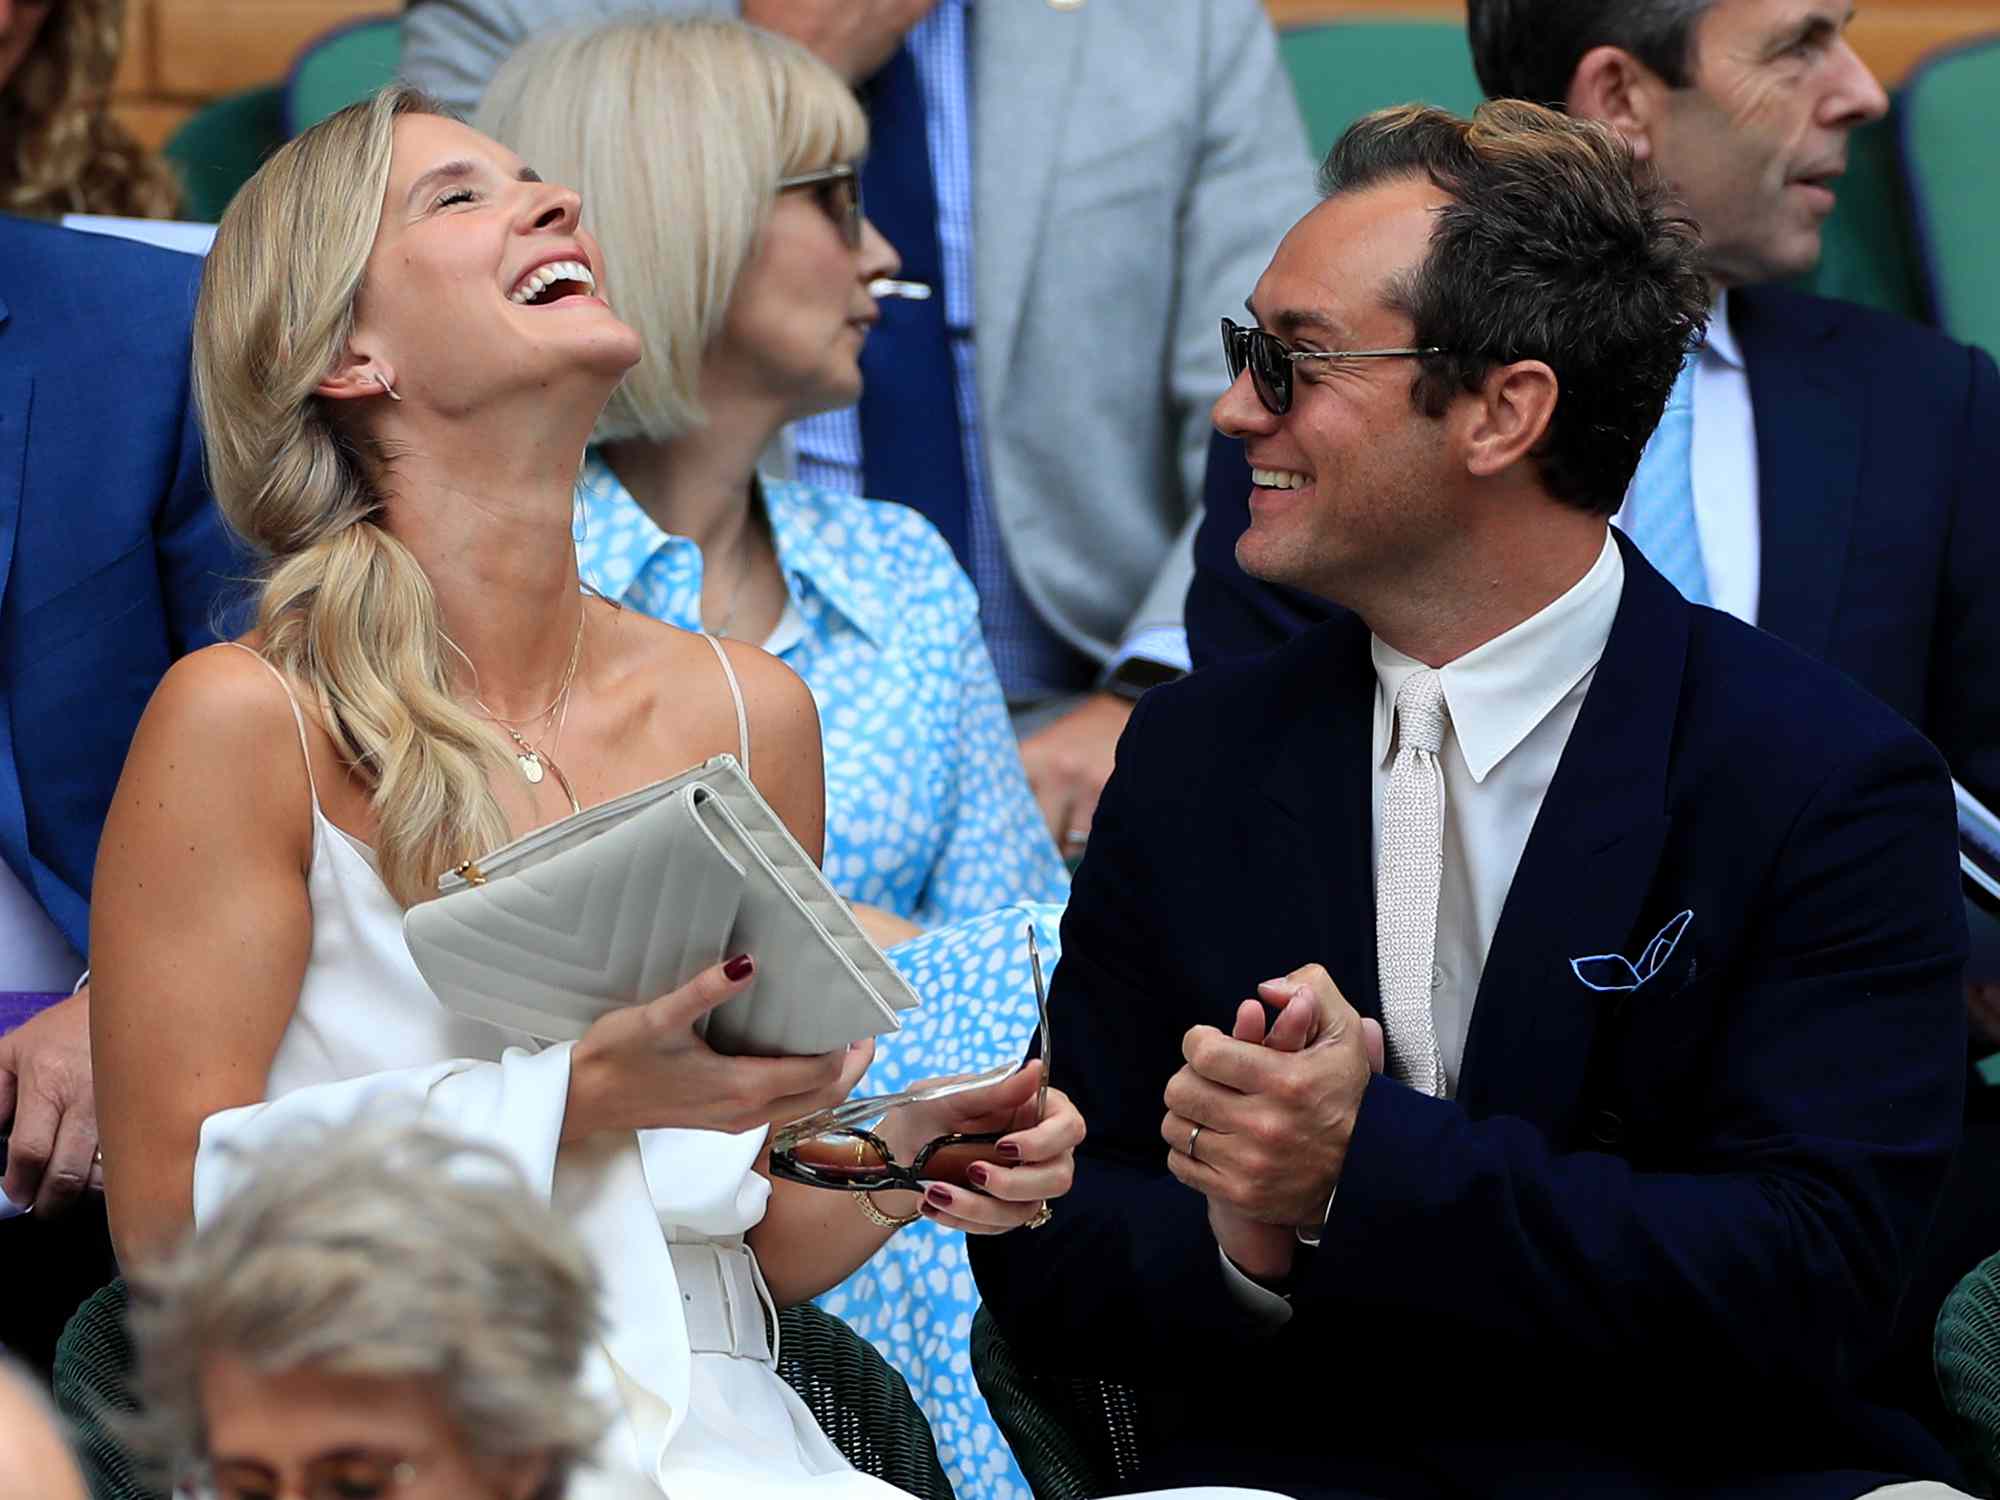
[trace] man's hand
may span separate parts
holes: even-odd
[[[1967,984],[1968,1017],[1974,1041],[1990,1047],[2000,1046],[2000,983],[1976,982]]]
[[[94,1163],[98,1140],[89,1040],[89,987],[0,1038],[0,1121],[11,1116],[5,1174],[0,1187],[16,1204],[31,1204],[38,1215],[61,1212],[87,1187],[102,1191],[102,1172]]]
[[[1217,1197],[1207,1199],[1210,1228],[1224,1254],[1245,1274],[1265,1282],[1282,1281],[1290,1273],[1296,1246],[1293,1231],[1255,1221]],[[1317,1021],[1309,998],[1288,1004],[1268,1033],[1264,1007],[1254,999],[1241,1002],[1231,1034],[1234,1039],[1251,1045],[1268,1045],[1279,1051],[1296,1052],[1309,1042]]]
[[[1099,797],[1113,769],[1117,742],[1132,711],[1133,703],[1110,692],[1090,694],[1079,706],[1022,741],[1019,750],[1032,789],[1048,827],[1067,859],[1082,854]]]
[[[819,56],[851,83],[858,83],[873,75],[896,52],[906,33],[932,9],[937,0],[742,0],[742,18],[746,23],[791,37]]]
[[[1187,1064],[1168,1082],[1161,1135],[1170,1147],[1169,1166],[1176,1178],[1243,1218],[1286,1229],[1318,1223],[1339,1178],[1367,1077],[1382,1064],[1380,1026],[1361,1020],[1320,965],[1310,965],[1258,987],[1261,999],[1285,1008],[1261,1046],[1206,1026],[1191,1028],[1183,1042]],[[1185,1149],[1196,1125],[1202,1131],[1193,1157]]]

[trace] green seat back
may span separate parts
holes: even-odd
[[[266,86],[216,100],[193,115],[169,138],[162,152],[180,178],[184,192],[184,214],[193,220],[216,223],[239,187],[255,172],[267,155],[286,139],[282,118],[282,89]]]
[[[1913,71],[1903,89],[1899,140],[1914,207],[1916,235],[1936,320],[1945,332],[2000,355],[2000,277],[1994,273],[1993,249],[2000,241],[2000,185],[1978,165],[2000,139],[2000,35],[1985,37],[1934,56]]]
[[[1136,1489],[1145,1443],[1137,1394],[1125,1386],[1081,1376],[1066,1376],[1029,1368],[1018,1359],[988,1308],[982,1304],[975,1314],[970,1333],[970,1356],[973,1373],[994,1420],[1015,1456],[1037,1500],[1089,1500]]]
[[[2000,1480],[2000,1255],[1994,1255],[1969,1272],[1945,1299],[1934,1326],[1933,1365],[1945,1408],[1964,1425],[1958,1436],[1971,1451],[1971,1458],[1989,1484]]]
[[[1847,171],[1837,186],[1837,206],[1823,227],[1821,260],[1813,273],[1794,282],[1800,290],[1857,303],[1917,320],[1926,317],[1926,299],[1897,156],[1896,113],[1856,130],[1850,135]]]
[[[1429,103],[1465,115],[1483,98],[1472,63],[1464,26],[1454,21],[1354,20],[1289,28],[1278,35],[1281,54],[1292,79],[1314,153],[1322,157],[1354,119],[1380,107],[1409,102]]]
[[[290,133],[297,134],[349,105],[361,100],[395,79],[400,65],[401,19],[391,16],[356,22],[324,35],[306,47],[295,62],[285,90],[285,117]]]

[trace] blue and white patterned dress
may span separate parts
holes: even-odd
[[[981,631],[975,591],[940,534],[914,510],[793,482],[761,479],[759,487],[791,605],[765,647],[803,678],[817,703],[823,730],[826,785],[825,874],[845,899],[877,906],[927,927],[981,914],[1014,901],[1065,901],[1068,875],[1032,795]],[[683,628],[698,631],[703,559],[695,542],[657,527],[600,457],[591,455],[579,480],[579,570],[584,581],[611,599]]]
[[[790,604],[765,648],[794,668],[813,693],[822,720],[827,788],[824,870],[843,897],[874,904],[931,928],[889,953],[926,1002],[881,1048],[859,1092],[888,1094],[926,1077],[982,1071],[1022,1056],[1037,1020],[1022,929],[1034,920],[1047,969],[1059,955],[1059,920],[1069,878],[1030,792],[981,630],[975,592],[940,534],[913,510],[794,482],[759,480]],[[976,1386],[969,1364],[969,1330],[978,1302],[961,1235],[921,1221],[906,1228],[820,1303],[872,1342],[900,1370],[930,1421],[944,1468],[961,1500],[1032,1500],[1031,1493]],[[592,455],[578,484],[579,566],[582,579],[612,599],[687,629],[698,629],[702,560],[697,544],[659,529],[600,458]]]

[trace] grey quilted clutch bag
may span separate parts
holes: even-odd
[[[443,1004],[455,1012],[552,1042],[579,1038],[598,1015],[668,993],[732,953],[747,952],[758,961],[752,988],[706,1015],[702,1031],[715,1050],[736,1055],[804,1055],[830,1051],[900,1027],[899,1013],[916,1007],[919,998],[862,930],[850,911],[729,754],[565,819],[439,878],[440,896],[406,912],[404,934],[419,971]]]

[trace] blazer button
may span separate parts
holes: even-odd
[[[1616,1113],[1608,1109],[1598,1111],[1592,1116],[1589,1129],[1591,1139],[1603,1146],[1615,1146],[1621,1144],[1625,1136],[1625,1121]]]

